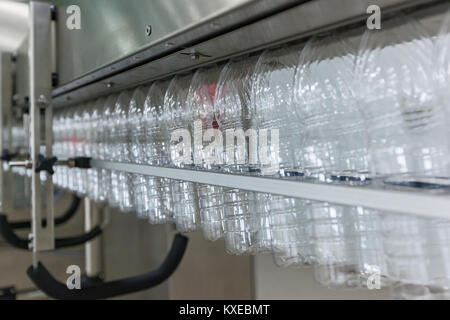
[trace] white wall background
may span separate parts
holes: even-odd
[[[352,300],[355,299],[363,300],[390,299],[389,293],[385,290],[362,290],[330,289],[322,287],[315,282],[312,269],[308,268],[297,270],[279,268],[273,263],[271,255],[260,255],[255,257],[254,263],[255,289],[255,298],[264,300],[269,299],[279,300],[300,299]]]

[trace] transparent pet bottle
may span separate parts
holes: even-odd
[[[132,156],[130,151],[131,137],[131,132],[129,123],[130,113],[129,115],[131,96],[132,92],[124,91],[119,96],[115,104],[113,115],[113,127],[115,131],[113,145],[113,160],[119,162],[130,163]],[[123,212],[132,212],[135,208],[135,200],[132,191],[133,191],[132,180],[133,175],[130,173],[121,171],[117,172],[111,176],[113,184],[117,189],[113,193],[119,204],[119,209]]]
[[[214,112],[214,99],[216,86],[220,75],[221,68],[215,67],[207,69],[200,69],[195,73],[191,82],[187,99],[187,107],[188,111],[192,116],[195,128],[193,133],[194,143],[193,149],[194,155],[194,164],[196,169],[213,170],[218,171],[223,161],[223,144],[222,137],[217,134],[217,127]],[[200,214],[200,223],[204,238],[209,241],[215,241],[223,237],[224,230],[223,223],[224,219],[223,214],[223,187],[203,184],[197,185],[198,191]],[[205,135],[205,141],[202,140]]]
[[[439,93],[440,103],[444,106],[444,110],[446,113],[447,129],[448,127],[447,137],[450,137],[450,90],[448,89],[450,85],[450,6],[449,4],[446,16],[443,20],[439,33],[437,37],[435,50],[436,58],[435,70],[436,84]],[[450,159],[447,164],[450,168]]]
[[[60,155],[62,159],[67,159],[70,155],[70,148],[71,140],[69,128],[70,128],[67,123],[69,121],[69,109],[63,109],[60,114],[58,123],[59,123],[58,127],[60,127],[61,142],[60,151]],[[61,184],[64,189],[69,190],[69,167],[61,167]]]
[[[101,149],[100,151],[101,133],[102,135],[101,121],[102,113],[105,102],[105,98],[98,98],[93,104],[90,114],[88,142],[90,146],[90,151],[92,159],[100,159]],[[105,198],[102,191],[105,187],[101,185],[101,169],[96,168],[92,168],[88,170],[88,192],[92,200],[98,203],[105,201]]]
[[[356,48],[354,41],[336,36],[310,39],[301,54],[295,80],[295,98],[298,103],[298,117],[303,123],[301,134],[303,138],[302,162],[307,176],[318,180],[343,184],[360,185],[366,184],[368,180],[368,161],[367,138],[363,116],[358,110],[356,97],[353,91],[354,67]],[[382,226],[379,213],[360,208],[343,206],[327,203],[311,203],[308,208],[310,223],[309,230],[316,260],[315,271],[316,280],[327,286],[338,286],[358,287],[367,285],[367,279],[373,272],[373,268],[378,268],[384,277],[388,274],[382,246]]]
[[[128,146],[128,151],[131,163],[144,164],[146,151],[145,150],[146,145],[145,142],[145,132],[143,115],[143,111],[146,95],[148,88],[139,87],[134,90],[130,103],[127,123],[130,139]],[[147,189],[146,176],[141,174],[132,174],[132,194],[134,195],[136,214],[141,218],[148,218],[148,211],[147,206],[149,202],[147,196]]]
[[[157,166],[170,166],[170,146],[168,138],[169,136],[166,117],[169,115],[164,110],[164,101],[165,93],[169,84],[168,82],[154,82],[146,94],[143,110],[143,123],[145,134],[145,150],[144,160],[146,164]],[[146,204],[145,212],[148,212],[148,219],[151,224],[162,224],[172,222],[174,218],[174,213],[172,193],[172,186],[173,180],[165,178],[146,176],[145,182]]]
[[[113,113],[116,101],[118,97],[115,93],[106,98],[106,100],[102,109],[102,115],[99,122],[99,156],[100,160],[113,161],[113,145],[115,137],[115,129],[113,123]],[[114,193],[117,188],[117,173],[112,170],[106,169],[101,169],[99,178],[101,186],[100,191],[104,191],[99,196],[100,198],[104,198],[111,207],[119,207],[118,196]],[[115,182],[116,186],[113,185]]]
[[[181,168],[194,169],[193,162],[191,133],[193,125],[192,120],[192,116],[188,111],[186,104],[188,94],[192,75],[184,75],[182,76],[175,76],[171,81],[167,90],[164,101],[164,112],[167,112],[166,125],[168,129],[168,138],[170,142],[170,154],[171,164],[176,167]],[[196,230],[199,225],[199,214],[197,184],[191,182],[174,180],[172,183],[172,191],[174,207],[174,218],[177,228],[181,232],[191,232]]]
[[[251,96],[252,100],[250,114],[261,137],[264,130],[269,138],[265,141],[261,141],[260,146],[267,145],[267,150],[260,149],[259,164],[261,175],[267,176],[280,177],[284,179],[297,179],[302,175],[300,162],[297,158],[301,151],[301,137],[299,137],[301,122],[297,119],[295,111],[296,106],[293,102],[293,92],[294,76],[297,65],[300,48],[295,46],[288,48],[282,48],[274,50],[266,50],[259,58],[255,68],[255,78],[253,82]],[[274,259],[276,264],[283,267],[297,267],[311,263],[310,245],[308,239],[306,224],[307,223],[304,200],[274,195],[269,195],[268,200]],[[273,133],[274,129],[278,131],[278,141]]]
[[[76,156],[78,142],[77,139],[76,123],[75,120],[77,117],[77,110],[78,106],[72,107],[67,110],[65,121],[66,140],[66,144],[67,152],[66,151],[67,158],[71,158]],[[68,171],[67,181],[68,187],[67,187],[70,191],[77,192],[78,190],[78,182],[75,168],[74,170],[69,168]]]
[[[90,115],[92,108],[92,103],[89,101],[82,104],[79,113],[79,123],[77,126],[78,131],[77,136],[80,141],[77,153],[80,157],[91,157],[91,151],[89,143],[90,129]],[[77,168],[77,178],[79,181],[79,188],[78,193],[82,196],[86,196],[88,193],[88,170],[86,169]]]
[[[255,156],[255,135],[250,135],[248,144],[246,141],[245,132],[252,127],[249,114],[251,87],[252,78],[256,61],[255,57],[242,60],[229,62],[222,70],[216,90],[214,106],[216,119],[220,130],[225,137],[224,163],[220,170],[228,173],[251,174],[259,174],[256,170],[256,160],[250,165],[249,153]],[[270,228],[268,222],[269,213],[267,209],[267,195],[230,188],[224,188],[224,228],[226,248],[230,254],[253,254],[267,252],[271,250]]]
[[[365,117],[369,133],[369,142],[372,173],[382,176],[385,184],[397,184],[417,187],[417,193],[423,188],[440,188],[440,177],[449,177],[447,162],[449,158],[448,130],[445,121],[445,114],[433,77],[433,41],[419,22],[410,17],[399,16],[395,19],[385,23],[382,30],[366,32],[361,42],[357,65],[359,101],[358,105]],[[385,249],[388,256],[389,273],[397,283],[393,287],[393,294],[395,298],[438,299],[449,292],[450,284],[450,273],[448,267],[450,253],[448,249],[449,237],[449,224],[447,220],[433,219],[426,220],[410,216],[400,216],[390,213],[385,213],[384,220],[386,228]]]
[[[83,116],[84,102],[74,108],[73,112],[73,116],[71,126],[73,127],[74,137],[74,156],[79,157],[83,155],[84,145],[84,133],[82,129],[82,125],[83,121],[82,116]],[[72,168],[71,172],[73,176],[73,186],[74,190],[81,196],[83,195],[84,191],[83,179],[82,178],[81,169],[77,168]]]
[[[59,159],[63,159],[64,156],[62,147],[64,142],[63,130],[63,111],[57,110],[59,111],[55,111],[53,119],[53,136],[54,140],[53,147],[53,154]],[[53,180],[55,185],[59,187],[63,187],[64,171],[61,166],[55,167],[55,172]],[[18,141],[17,136],[16,138],[14,127],[12,127],[12,135],[13,141]]]

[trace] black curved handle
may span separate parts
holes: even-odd
[[[66,210],[64,214],[54,219],[54,224],[56,225],[60,225],[66,222],[72,218],[75,214],[78,209],[81,202],[81,198],[76,195],[73,195],[73,198],[69,208]],[[26,220],[24,221],[10,222],[9,224],[11,228],[15,230],[20,229],[30,229],[31,227],[31,222],[30,220]],[[48,220],[44,219],[42,221],[42,225],[46,227],[47,221]]]
[[[56,280],[40,262],[36,268],[30,267],[27,271],[28,275],[34,283],[36,287],[51,297],[57,299],[77,300],[92,299],[105,299],[135,292],[151,288],[160,284],[169,278],[177,268],[181,261],[187,246],[188,238],[177,233],[174,239],[170,250],[163,263],[155,270],[148,273],[128,278],[85,287],[78,290],[69,290],[66,285]]]
[[[8,222],[6,215],[0,214],[0,234],[3,236],[4,240],[12,246],[16,248],[27,250],[29,249],[29,240],[23,239],[16,235],[14,231]],[[102,234],[102,229],[98,226],[88,232],[82,235],[64,238],[59,238],[55,239],[55,249],[57,249],[80,245],[85,243],[97,237]]]
[[[13,159],[19,155],[16,153],[10,153],[8,149],[4,149],[2,152],[1,157],[0,155],[0,160],[7,162],[9,162]]]

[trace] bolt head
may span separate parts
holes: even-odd
[[[147,25],[146,30],[147,37],[148,35],[149,37],[152,33],[152,26],[151,25]]]

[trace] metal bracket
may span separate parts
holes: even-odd
[[[0,52],[0,149],[2,152],[2,160],[7,160],[14,156],[10,153],[12,148],[11,131],[12,109],[13,86],[12,81],[13,81],[12,68],[12,56],[8,53]],[[7,211],[8,203],[4,188],[0,187],[0,210]],[[5,181],[10,173],[1,166],[0,169],[0,186],[3,186]]]
[[[408,189],[394,189],[385,184],[382,189],[373,185],[355,186],[332,183],[320,183],[299,177],[295,179],[284,179],[211,172],[195,170],[161,167],[138,164],[112,162],[93,159],[91,163],[93,168],[113,170],[198,183],[265,193],[277,194],[282,196],[306,199],[352,206],[361,206],[387,212],[391,212],[437,218],[448,218],[450,210],[450,198],[446,189],[435,192],[426,192],[422,189],[413,191]]]
[[[30,4],[30,23],[29,46],[30,89],[31,145],[31,159],[33,172],[32,179],[32,242],[31,246],[34,253],[50,250],[54,249],[55,241],[54,232],[53,187],[52,176],[46,172],[46,178],[45,187],[41,183],[41,173],[36,171],[38,162],[37,161],[42,148],[41,141],[41,109],[44,109],[45,141],[45,158],[52,158],[52,120],[53,116],[52,111],[51,95],[52,85],[52,66],[51,13],[50,4],[33,1]],[[42,210],[41,192],[44,187],[47,207],[45,211]],[[44,227],[41,222],[45,218],[48,223]],[[46,212],[46,217],[43,217],[43,212]]]

